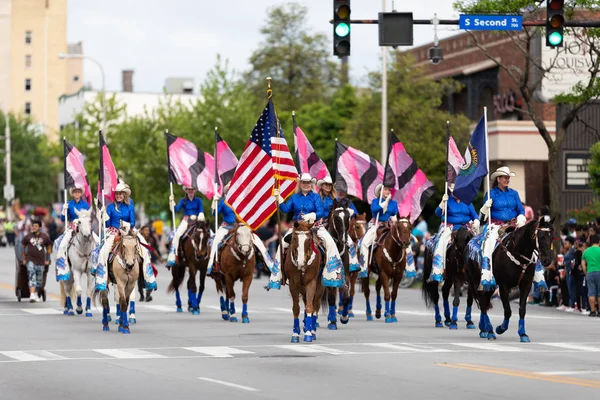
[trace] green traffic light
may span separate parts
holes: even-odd
[[[349,24],[345,23],[339,23],[335,28],[335,32],[338,37],[345,37],[349,35],[350,33],[350,28]]]
[[[554,32],[550,34],[548,38],[548,41],[551,45],[556,46],[561,44],[563,40],[563,36],[561,33],[557,32]]]

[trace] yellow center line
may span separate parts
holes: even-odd
[[[10,290],[14,292],[16,290],[15,286],[9,284],[1,283],[0,284],[0,288],[6,289]],[[57,300],[60,300],[60,296],[54,294],[48,293],[46,293],[47,297],[50,298]]]
[[[555,375],[544,375],[527,371],[502,368],[480,365],[456,363],[457,364],[443,363],[437,363],[434,365],[450,368],[468,370],[479,372],[483,372],[501,375],[518,377],[528,379],[573,385],[595,388],[600,388],[600,381],[575,378]]]

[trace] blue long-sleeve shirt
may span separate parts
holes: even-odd
[[[508,188],[504,191],[503,191],[497,186],[489,190],[491,191],[484,196],[484,202],[488,200],[489,193],[493,202],[491,210],[491,218],[499,221],[506,222],[516,218],[517,216],[525,213],[518,192],[512,189]]]
[[[378,222],[386,222],[391,218],[389,217],[395,216],[398,212],[398,205],[396,201],[390,198],[386,213],[384,213],[381,205],[379,201],[379,198],[375,198],[372,202],[371,207],[372,214],[375,220],[379,214]],[[386,200],[382,199],[381,204]]]
[[[459,202],[452,196],[450,196],[448,201],[447,208],[447,222],[453,225],[453,230],[458,230],[462,226],[472,220],[478,219],[478,215],[474,208],[472,204],[467,204],[463,202]],[[436,215],[443,218],[442,209],[438,206],[435,212]]]
[[[327,218],[329,215],[331,211],[331,209],[333,205],[333,201],[329,196],[322,198],[323,208],[324,218]]]
[[[90,207],[88,203],[85,200],[81,199],[77,202],[74,198],[67,202],[68,207],[67,210],[67,214],[68,222],[72,222],[78,219],[78,217],[75,211],[88,210]],[[65,219],[65,216],[61,214],[61,219],[64,223]]]
[[[122,202],[117,203],[118,211],[114,203],[109,204],[106,208],[106,212],[108,216],[108,220],[106,222],[106,227],[120,228],[120,222],[122,221],[130,223],[132,229],[134,227],[136,222],[136,218],[134,206],[132,200],[129,205]]]
[[[197,215],[203,211],[203,205],[201,199],[194,197],[191,201],[188,197],[183,197],[174,208],[175,212],[179,212],[182,208],[184,211],[184,216],[188,216]]]
[[[225,202],[224,198],[221,198],[218,203],[216,214],[222,214],[222,218],[225,223],[229,225],[235,224],[236,220],[236,216],[234,212]],[[213,211],[211,215],[215,216],[215,211]]]
[[[313,192],[310,192],[304,196],[302,193],[293,194],[285,203],[280,204],[280,210],[283,212],[294,212],[293,220],[296,221],[300,219],[303,214],[315,213],[317,220],[328,216],[324,214],[323,203],[319,195]]]

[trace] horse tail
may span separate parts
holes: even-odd
[[[94,308],[97,308],[96,301],[103,291],[100,290],[95,288],[92,294],[91,300],[92,298],[92,304]],[[108,285],[106,290],[108,296]]]
[[[224,285],[222,281],[222,275],[220,274],[216,274],[214,275],[213,275],[216,286],[216,289],[218,293],[225,293],[225,290]]]
[[[185,275],[185,267],[182,266],[178,264],[172,267],[172,279],[167,289],[167,293],[170,294],[174,293],[181,285],[184,279]]]
[[[328,290],[331,290],[328,288],[324,288],[323,292],[321,296],[321,300],[320,303],[321,307],[321,312],[324,312],[322,313],[327,314],[329,310],[328,299]],[[320,278],[321,277],[317,278],[320,279]]]
[[[433,258],[432,249],[426,246],[425,251],[424,257],[423,278],[423,282],[421,290],[423,299],[427,308],[433,307],[435,297],[438,293],[438,282],[434,281],[428,283],[428,279],[430,275],[432,270]]]

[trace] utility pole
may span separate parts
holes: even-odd
[[[4,196],[7,202],[6,211],[8,221],[12,221],[13,217],[12,213],[11,202],[14,198],[14,186],[12,185],[11,158],[11,151],[10,128],[10,123],[9,116],[6,110],[3,110],[5,118],[5,161],[6,179],[6,183],[4,187]]]
[[[387,96],[387,51],[385,46],[381,46],[382,58],[382,93],[381,116],[381,164],[384,165],[386,164],[387,152],[388,143],[387,142],[388,133]],[[382,12],[386,12],[386,0],[382,0]]]

